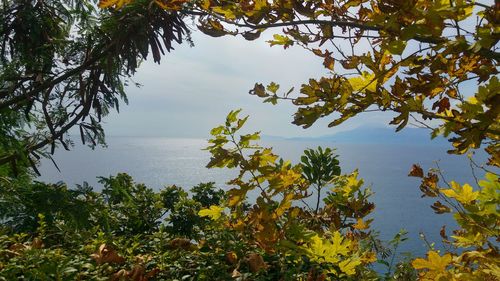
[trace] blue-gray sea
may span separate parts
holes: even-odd
[[[409,232],[409,239],[400,247],[400,251],[411,251],[420,255],[427,251],[425,244],[419,237],[419,233],[424,233],[429,241],[440,243],[439,231],[442,225],[447,225],[448,230],[454,229],[453,221],[449,215],[436,215],[429,206],[434,202],[430,198],[421,198],[418,179],[407,176],[412,164],[419,163],[425,170],[436,166],[436,160],[448,180],[452,179],[460,183],[475,183],[468,158],[464,156],[449,155],[445,152],[449,147],[441,145],[389,144],[380,143],[374,144],[349,144],[324,141],[286,140],[268,140],[260,143],[264,146],[272,147],[277,154],[296,163],[300,158],[304,149],[319,146],[337,148],[343,174],[349,172],[357,168],[366,185],[371,187],[373,193],[372,200],[376,205],[372,227],[380,232],[381,239],[389,239],[403,227]],[[43,175],[39,180],[51,182],[64,181],[70,186],[86,181],[98,190],[102,187],[97,182],[96,177],[114,175],[120,172],[126,172],[133,176],[136,182],[141,182],[155,189],[174,184],[188,189],[201,182],[216,182],[221,188],[228,189],[226,182],[236,175],[236,171],[224,169],[205,169],[211,155],[202,149],[207,145],[206,139],[198,139],[126,137],[111,137],[107,139],[108,147],[93,150],[83,146],[76,146],[70,151],[59,150],[54,157],[62,172],[59,172],[50,161],[43,161],[40,171]],[[486,156],[480,153],[475,156],[476,162],[484,162]],[[478,177],[484,174],[480,171],[476,171]]]

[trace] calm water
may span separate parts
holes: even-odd
[[[337,144],[329,142],[279,141],[265,141],[261,145],[273,147],[275,152],[284,158],[297,162],[304,149],[319,146],[337,148],[343,173],[349,172],[357,168],[365,182],[374,192],[372,200],[376,205],[372,226],[380,232],[382,238],[389,239],[402,228],[408,230],[410,239],[401,247],[401,251],[413,251],[421,254],[426,251],[423,241],[418,238],[420,232],[424,232],[430,241],[440,242],[438,231],[444,223],[450,229],[454,226],[450,216],[435,215],[429,206],[434,201],[421,197],[418,179],[407,177],[408,171],[413,163],[420,163],[425,170],[430,167],[435,167],[435,161],[439,161],[439,165],[447,178],[463,183],[473,183],[473,178],[467,157],[446,154],[447,147],[437,146],[366,144]],[[93,151],[86,147],[79,146],[70,151],[59,150],[54,157],[61,169],[60,174],[50,161],[42,163],[40,180],[53,182],[63,181],[71,185],[87,181],[98,190],[102,187],[97,182],[96,176],[108,176],[123,172],[129,173],[138,182],[142,182],[155,189],[174,184],[188,188],[201,182],[213,181],[223,188],[228,188],[225,182],[236,175],[235,171],[223,169],[205,169],[210,153],[200,150],[206,146],[206,141],[201,139],[146,138],[134,137],[108,137],[108,149],[99,148]],[[476,161],[484,161],[484,155],[480,155]],[[483,175],[477,170],[478,176]]]

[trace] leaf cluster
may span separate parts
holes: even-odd
[[[124,89],[142,61],[152,55],[154,61],[159,63],[162,55],[173,50],[173,45],[189,38],[189,31],[177,11],[168,12],[157,6],[144,5],[150,1],[137,1],[122,9],[105,11],[98,9],[93,1],[15,1],[7,0],[0,7],[0,18],[2,22],[0,29],[0,133],[0,165],[10,165],[9,174],[17,174],[22,167],[30,166],[38,173],[36,166],[38,159],[51,156],[59,145],[67,150],[74,144],[68,133],[73,127],[79,131],[81,142],[92,147],[105,144],[101,120],[112,110],[119,110],[120,102],[128,103]]]
[[[421,188],[425,196],[437,199],[431,207],[437,214],[451,213],[458,224],[459,228],[452,231],[452,235],[447,234],[445,226],[441,229],[440,234],[445,244],[449,247],[444,255],[432,249],[428,252],[427,259],[417,258],[412,263],[413,267],[420,270],[420,277],[435,280],[455,279],[460,280],[494,280],[500,278],[499,263],[499,252],[498,241],[500,241],[500,230],[499,226],[500,218],[500,184],[498,175],[489,172],[485,173],[485,179],[478,181],[476,187],[466,184],[462,185],[454,181],[444,183],[446,187],[440,187],[437,171],[430,171],[426,176],[419,166],[415,165],[409,175],[421,178],[422,182]]]

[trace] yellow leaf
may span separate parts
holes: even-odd
[[[412,266],[416,269],[427,269],[431,271],[439,272],[443,272],[445,271],[447,266],[451,263],[452,259],[452,258],[451,254],[445,254],[445,255],[441,257],[437,252],[433,251],[430,251],[427,253],[428,257],[427,259],[418,258],[416,259],[412,262]]]
[[[202,217],[209,217],[213,220],[216,220],[220,218],[223,210],[224,209],[220,207],[215,205],[211,205],[209,209],[203,209],[198,212],[198,215]]]
[[[208,10],[209,9],[211,5],[210,0],[202,0],[201,2],[201,6],[204,10]]]
[[[459,247],[465,248],[468,247],[477,246],[479,247],[483,245],[484,241],[485,240],[481,234],[482,233],[476,233],[476,235],[471,234],[462,236],[456,235],[457,236],[452,236],[450,237],[456,240],[452,243],[455,245]]]
[[[246,188],[234,188],[228,191],[229,200],[228,198],[228,206],[231,207],[235,206],[242,202],[246,197],[246,196],[248,189]]]
[[[283,187],[288,187],[292,185],[297,182],[301,178],[301,174],[298,173],[293,170],[289,169],[288,170],[282,171],[281,172],[279,175],[280,180]]]
[[[451,7],[450,0],[437,0],[436,2],[435,0],[435,4],[436,8],[447,8]]]
[[[98,7],[102,9],[108,8],[109,7],[114,6],[115,9],[119,9],[123,6],[133,1],[131,0],[100,0],[98,4]]]
[[[363,72],[362,76],[355,77],[348,79],[348,80],[351,85],[353,89],[353,91],[356,91],[365,92],[366,90],[374,92],[376,91],[377,83],[376,79],[375,78],[375,74],[371,74],[367,72]]]
[[[477,199],[479,192],[477,191],[473,191],[473,187],[468,184],[461,186],[457,183],[453,181],[449,184],[451,184],[451,189],[447,189],[441,190],[441,193],[451,198],[455,198],[458,201],[463,204],[468,204]]]
[[[359,258],[353,257],[351,258],[349,258],[340,262],[339,265],[340,270],[348,275],[353,275],[356,273],[355,269],[359,264],[360,266],[361,262]]]
[[[329,256],[328,260],[331,262],[337,262],[338,258],[332,253],[328,253],[328,248],[326,243],[317,235],[316,235],[311,238],[311,240],[307,248],[306,249],[312,261],[315,261],[320,263],[328,261],[327,260],[327,254],[329,254]]]
[[[285,195],[282,201],[278,207],[275,211],[275,217],[278,218],[282,216],[291,206],[294,195],[293,193],[289,193]]]
[[[500,280],[500,268],[498,265],[491,263],[489,264],[485,264],[485,269],[482,270],[487,274],[494,276],[498,279],[496,280]]]
[[[255,7],[254,9],[258,11],[268,6],[268,4],[267,0],[257,0],[253,1],[255,2]]]
[[[466,1],[462,0],[456,0],[455,5],[459,8],[458,15],[458,20],[460,21],[465,19],[472,15],[474,6],[474,1],[471,1],[471,3],[466,3]]]
[[[161,8],[165,10],[172,10],[176,11],[181,9],[183,4],[187,2],[189,0],[155,0],[155,3]]]
[[[274,34],[273,36],[273,40],[265,41],[271,44],[269,45],[271,46],[278,45],[282,45],[285,49],[294,44],[294,41],[289,38],[289,37],[282,35],[278,34]]]
[[[325,262],[330,263],[336,263],[340,260],[338,256],[347,256],[349,253],[349,248],[351,245],[351,241],[347,239],[344,239],[338,231],[334,233],[331,241],[322,238],[317,235],[313,236],[308,246],[305,247],[305,249],[309,254],[311,260],[321,263]]]
[[[351,249],[353,245],[352,241],[343,237],[340,232],[336,231],[331,239],[325,239],[316,235],[312,237],[308,246],[304,247],[312,261],[320,263],[325,263],[337,265],[344,274],[351,275],[356,274],[355,268],[362,263],[361,258],[353,253]],[[337,272],[332,267],[332,272]]]
[[[274,163],[278,158],[278,156],[273,154],[271,149],[267,148],[266,148],[260,153],[255,153],[254,156],[256,160],[257,158],[259,162],[259,166],[263,167]]]
[[[237,231],[243,231],[243,230],[245,227],[246,226],[243,220],[238,220],[230,224],[231,228],[232,228]]]
[[[478,102],[477,98],[474,96],[470,96],[467,100],[467,102],[473,104],[477,104]]]
[[[361,257],[361,261],[365,263],[372,263],[377,261],[377,256],[375,252],[365,252]]]
[[[98,7],[102,9],[104,9],[113,5],[117,2],[119,1],[117,0],[100,0],[98,4]]]
[[[313,261],[322,262],[322,258],[325,254],[325,249],[323,241],[318,235],[316,235],[311,238],[309,245],[306,249],[308,251],[309,255]]]
[[[331,190],[338,193],[342,193],[348,196],[354,192],[355,192],[360,189],[364,182],[363,179],[358,179],[359,174],[358,170],[356,170],[346,177],[347,180],[345,184],[341,186],[337,186]]]
[[[252,6],[248,6],[252,9],[250,9],[244,11],[246,16],[251,17],[261,12],[263,9],[268,7],[269,5],[267,1],[268,0],[254,0],[254,2],[253,9]]]
[[[344,239],[340,233],[341,232],[336,231],[332,239],[332,244],[331,249],[334,253],[346,256],[347,255],[349,254],[349,248],[350,248],[352,244],[350,240],[348,239]]]
[[[236,19],[236,15],[230,9],[230,8],[217,7],[213,7],[212,10],[214,12],[222,15],[227,19],[232,20]]]
[[[363,221],[363,219],[359,218],[357,221],[357,223],[353,225],[354,228],[358,230],[363,230],[368,229],[370,224],[371,220]]]

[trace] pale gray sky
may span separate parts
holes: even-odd
[[[143,63],[133,80],[143,85],[142,88],[128,87],[129,106],[122,106],[119,114],[114,113],[106,118],[105,130],[109,136],[157,136],[180,137],[207,137],[211,128],[223,123],[228,112],[233,109],[242,108],[245,115],[251,115],[246,130],[255,131],[260,130],[262,134],[289,137],[321,136],[362,126],[384,126],[392,119],[390,114],[374,113],[366,113],[336,128],[327,128],[329,119],[322,120],[310,128],[306,130],[291,124],[295,107],[286,101],[275,106],[262,103],[262,99],[247,94],[256,82],[267,84],[273,80],[281,85],[281,89],[288,89],[294,85],[297,93],[301,84],[312,78],[319,78],[328,72],[322,65],[321,59],[298,47],[292,47],[285,50],[279,46],[270,47],[266,42],[273,33],[269,33],[255,41],[246,41],[241,37],[212,38],[197,32],[192,34],[196,47],[190,47],[185,43],[163,58],[161,65],[154,64],[151,60]]]

